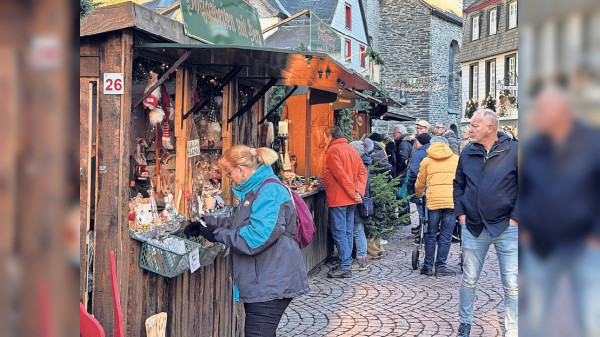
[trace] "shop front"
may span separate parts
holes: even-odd
[[[83,303],[108,331],[112,330],[113,318],[109,272],[109,252],[116,252],[116,273],[126,335],[143,336],[145,320],[156,313],[167,312],[167,336],[238,336],[243,330],[243,308],[233,301],[231,267],[227,247],[198,238],[185,240],[178,229],[188,221],[207,213],[227,214],[235,204],[229,181],[214,162],[221,153],[237,143],[254,147],[269,146],[280,151],[281,163],[276,169],[285,182],[302,195],[313,214],[318,235],[303,251],[305,266],[310,270],[325,259],[332,243],[327,239],[327,210],[321,182],[324,150],[322,130],[333,123],[333,103],[318,96],[332,96],[336,102],[345,90],[376,90],[371,84],[323,54],[269,49],[256,45],[229,45],[205,44],[185,34],[182,24],[130,2],[96,9],[80,28],[81,255],[80,294]],[[266,94],[276,86],[288,87],[282,119],[266,110]],[[247,34],[253,44],[260,44],[260,39]]]

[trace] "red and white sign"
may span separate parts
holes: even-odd
[[[123,73],[104,73],[103,85],[104,87],[104,95],[115,94],[123,94],[124,92]]]

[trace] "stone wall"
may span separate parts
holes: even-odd
[[[371,45],[374,50],[379,51],[380,43],[380,12],[381,8],[380,4],[381,0],[364,0],[363,2],[368,29],[368,32],[372,40]]]
[[[382,0],[379,19],[379,50],[385,62],[382,71],[382,79],[386,87],[390,89],[391,97],[397,100],[400,96],[400,92],[393,89],[396,79],[436,75],[448,76],[450,43],[454,40],[460,45],[462,38],[462,26],[450,23],[431,14],[430,10],[418,0],[397,1],[393,0]],[[459,124],[460,114],[448,114],[448,94],[447,89],[435,93],[421,92],[407,92],[406,97],[409,103],[401,109],[390,108],[390,111],[412,116],[421,119],[426,119],[432,123],[439,122]],[[391,135],[393,126],[399,122],[375,120],[372,128],[374,132],[385,133]],[[455,75],[453,101],[452,106],[455,110],[460,111],[461,99],[461,76]],[[454,73],[460,71],[459,53],[455,54]],[[404,123],[410,133],[414,133],[414,122]]]

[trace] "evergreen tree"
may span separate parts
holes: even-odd
[[[397,230],[398,230],[404,225],[410,223],[410,212],[405,212],[403,205],[408,205],[409,196],[400,200],[396,199],[395,193],[402,183],[401,177],[397,177],[389,181],[389,170],[383,173],[370,175],[370,190],[374,208],[370,223],[365,225],[365,229],[368,237],[376,237],[380,236],[385,239],[391,238]]]

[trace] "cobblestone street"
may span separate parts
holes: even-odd
[[[369,260],[369,268],[365,271],[353,271],[353,277],[349,279],[327,279],[326,274],[332,265],[326,264],[314,269],[309,278],[311,293],[294,300],[286,311],[279,325],[278,336],[454,336],[458,328],[458,293],[461,276],[459,263],[459,243],[453,244],[448,259],[448,266],[457,273],[454,277],[427,277],[411,269],[411,253],[414,247],[413,240],[406,237],[410,234],[410,227],[405,227],[385,246],[386,252],[382,259]],[[497,258],[493,247],[486,258],[478,287],[473,324],[471,336],[502,336],[502,327],[504,312],[502,289]]]

